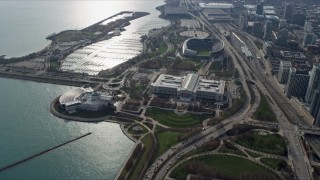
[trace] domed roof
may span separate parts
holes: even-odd
[[[73,89],[67,92],[60,96],[59,100],[60,104],[64,104],[66,103],[75,101],[78,97],[87,92],[91,92],[94,91],[90,88],[86,88],[88,89],[81,87],[79,88]]]

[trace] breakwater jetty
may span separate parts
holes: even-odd
[[[83,80],[79,80],[65,79],[58,77],[50,77],[34,75],[24,74],[17,73],[11,72],[6,72],[0,71],[0,77],[15,79],[25,80],[37,82],[46,83],[63,85],[74,86],[83,86],[85,85],[94,86],[98,84],[100,83],[98,82],[89,81]]]
[[[92,132],[90,132],[85,134],[68,141],[67,141],[63,143],[50,148],[43,151],[30,156],[26,158],[11,164],[3,167],[1,169],[0,167],[0,172],[1,172],[16,166],[25,162],[32,159],[49,152],[63,146],[75,141],[76,141],[87,136],[92,134]]]

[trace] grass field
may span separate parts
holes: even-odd
[[[152,148],[152,138],[151,134],[147,134],[142,140],[143,145],[144,143],[144,151],[137,164],[135,164],[135,168],[130,178],[131,179],[139,179],[140,173],[142,172],[143,168],[147,161],[149,155]]]
[[[285,162],[285,161],[281,159],[267,158],[263,158],[259,160],[261,161],[261,162],[266,165],[275,170],[279,170],[285,168],[287,166],[287,162]]]
[[[180,132],[168,131],[164,131],[162,132],[156,133],[156,135],[158,142],[158,148],[156,156],[156,158],[160,156],[162,154],[172,146],[178,143],[178,137],[182,135],[181,134]]]
[[[209,56],[210,54],[210,50],[208,49],[198,49],[197,51],[197,55],[202,56]]]
[[[286,144],[284,140],[280,135],[276,134],[258,135],[260,134],[256,131],[250,131],[238,137],[236,140],[237,143],[245,147],[259,151],[267,153],[276,154],[282,155],[287,148],[286,149]]]
[[[182,128],[191,127],[198,124],[201,124],[203,120],[204,120],[210,116],[206,115],[193,115],[189,113],[182,115],[178,115],[176,114],[172,111],[159,109],[157,108],[148,108],[146,115],[151,117],[156,120],[160,123],[167,126],[177,128]]]
[[[87,39],[93,38],[96,36],[92,33],[79,31],[80,30],[69,30],[60,33],[52,37],[52,40],[62,42],[77,41]]]
[[[164,43],[166,42],[161,41],[161,42],[157,50],[159,54],[164,54],[162,53],[166,52],[167,48],[168,48],[166,44]]]
[[[273,112],[272,112],[270,104],[267,101],[266,96],[259,91],[260,95],[261,98],[259,107],[258,108],[254,113],[252,116],[252,119],[254,119],[258,120],[274,122],[277,121],[277,120]]]
[[[254,152],[253,152],[246,150],[245,149],[246,153],[248,153],[251,157],[256,158],[261,156],[261,155]]]
[[[172,172],[169,176],[178,179],[186,179],[188,173],[197,174],[191,171],[198,171],[198,173],[204,175],[208,177],[217,177],[218,174],[220,179],[235,178],[244,176],[248,179],[252,179],[253,176],[257,179],[263,177],[271,179],[280,179],[267,169],[260,165],[246,159],[238,157],[226,155],[209,155],[207,156],[202,156],[194,158],[183,163]]]
[[[153,51],[151,52],[151,56],[157,56],[162,54],[167,51],[168,47],[164,41],[162,39],[159,44],[158,45],[158,46],[155,51]]]
[[[184,62],[192,64],[194,66],[195,70],[199,70],[206,62],[206,61],[197,60],[187,59],[188,60],[184,60]]]

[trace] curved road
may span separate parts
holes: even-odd
[[[216,138],[233,128],[234,125],[238,124],[246,119],[249,115],[259,104],[255,104],[253,109],[250,105],[250,101],[251,97],[247,84],[245,80],[244,74],[249,74],[251,74],[247,72],[245,73],[237,61],[237,59],[234,54],[229,47],[226,47],[226,51],[230,53],[233,61],[238,70],[240,75],[240,79],[243,85],[243,87],[247,95],[244,106],[238,112],[232,116],[224,120],[220,123],[207,129],[184,141],[177,144],[160,156],[152,165],[148,170],[144,177],[146,179],[164,179],[170,167],[178,161],[182,155],[194,150],[197,146],[201,146],[204,142],[208,141],[213,138]],[[237,55],[237,56],[240,60],[242,58]],[[211,30],[213,34],[214,30]]]

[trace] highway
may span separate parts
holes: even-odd
[[[294,169],[297,179],[302,180],[307,180],[312,179],[311,171],[312,171],[309,161],[300,139],[298,126],[293,125],[289,122],[294,122],[300,125],[302,117],[294,109],[287,105],[285,97],[280,94],[271,79],[264,74],[265,70],[261,68],[261,64],[259,63],[256,55],[259,54],[259,51],[253,42],[245,41],[254,56],[253,60],[244,60],[239,53],[229,42],[226,38],[217,31],[205,18],[201,13],[200,17],[190,14],[195,18],[199,20],[211,33],[225,42],[225,50],[232,58],[235,66],[238,70],[240,75],[240,79],[248,96],[245,106],[238,112],[234,115],[220,123],[207,129],[199,134],[179,143],[170,149],[154,162],[145,175],[145,179],[164,179],[173,164],[180,160],[181,156],[191,151],[202,144],[203,142],[208,141],[212,138],[216,138],[223,134],[237,124],[242,123],[247,120],[259,104],[256,100],[252,108],[249,103],[251,97],[245,80],[246,78],[250,79],[254,78],[256,81],[256,85],[261,91],[263,93],[269,96],[269,101],[273,104],[272,108],[279,122],[279,127],[281,132],[287,140],[289,163]],[[215,24],[216,26],[220,26],[219,24]],[[231,25],[229,29],[233,29]],[[255,89],[255,95],[257,92]]]
[[[224,120],[220,123],[207,129],[196,135],[184,141],[177,144],[163,154],[157,159],[155,161],[147,171],[143,179],[164,179],[166,176],[168,171],[172,166],[174,164],[181,158],[181,156],[193,150],[197,147],[201,146],[202,143],[218,137],[234,127],[233,126],[242,122],[250,116],[259,105],[256,101],[255,104],[251,106],[250,103],[251,96],[246,81],[246,77],[243,76],[246,74],[250,75],[250,73],[244,71],[241,67],[229,45],[225,50],[229,53],[232,58],[234,65],[238,69],[241,82],[242,82],[244,90],[247,96],[244,106],[237,113],[230,117]],[[207,26],[202,20],[198,18],[203,24]],[[215,33],[214,30],[211,29],[212,33]],[[212,28],[209,25],[208,28]]]
[[[310,165],[309,160],[307,156],[299,136],[299,130],[298,126],[291,124],[290,122],[302,123],[300,117],[299,113],[295,112],[293,108],[287,103],[282,103],[286,101],[282,95],[278,91],[272,80],[264,74],[265,70],[261,68],[261,66],[256,56],[255,55],[259,53],[259,51],[252,41],[248,40],[247,39],[246,44],[251,51],[254,56],[253,60],[246,61],[245,68],[251,68],[256,77],[256,84],[259,88],[264,94],[268,95],[271,101],[273,110],[279,121],[279,127],[287,141],[289,152],[288,156],[292,163],[294,170],[296,173],[297,178],[302,180],[313,179],[311,174],[312,168]]]

